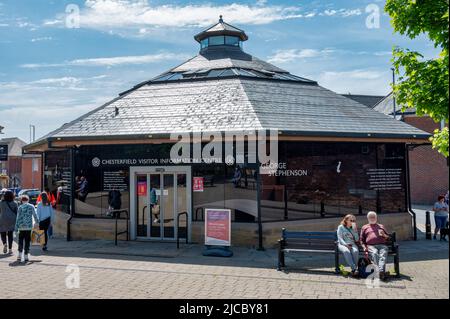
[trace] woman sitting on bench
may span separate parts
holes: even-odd
[[[356,225],[356,217],[350,214],[345,216],[341,223],[338,227],[337,231],[338,243],[338,247],[340,251],[344,256],[347,263],[351,268],[352,276],[356,277],[359,275],[357,268],[358,263],[359,251],[358,245],[359,239],[358,231]]]

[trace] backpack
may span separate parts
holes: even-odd
[[[365,257],[361,257],[358,261],[358,268],[359,276],[362,278],[366,278],[373,272],[367,271],[367,265],[368,267],[372,263],[369,258]]]

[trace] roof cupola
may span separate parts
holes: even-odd
[[[231,25],[223,21],[223,16],[221,15],[218,23],[196,35],[194,39],[201,44],[201,51],[210,47],[226,46],[242,48],[242,42],[247,41],[248,37],[244,31]]]

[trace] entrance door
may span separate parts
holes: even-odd
[[[190,167],[166,167],[148,168],[134,167],[130,169],[130,184],[132,188],[130,208],[132,213],[131,217],[131,238],[167,240],[172,240],[176,239],[177,231],[181,232],[178,237],[183,238],[187,235],[186,222],[190,223],[191,209],[191,186],[190,188],[191,172]],[[181,214],[179,220],[179,228],[177,218],[181,212],[186,214]]]

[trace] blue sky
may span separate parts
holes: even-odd
[[[36,136],[41,136],[110,100],[139,82],[147,80],[177,65],[198,53],[199,47],[192,36],[219,20],[218,15],[223,14],[225,21],[245,30],[251,38],[244,45],[245,51],[298,75],[318,81],[320,85],[340,93],[384,95],[388,93],[391,79],[391,52],[394,45],[420,50],[427,58],[437,55],[432,46],[423,36],[413,41],[394,34],[387,15],[383,11],[384,1],[377,0],[287,1],[276,0],[228,1],[77,0],[0,0],[0,125],[5,127],[3,137],[17,136],[29,142],[29,124],[36,124]],[[367,28],[366,21],[373,11],[365,12],[368,5],[379,7],[381,11],[379,28]],[[70,4],[79,9],[78,20],[71,19]],[[71,28],[79,20],[79,27]]]

